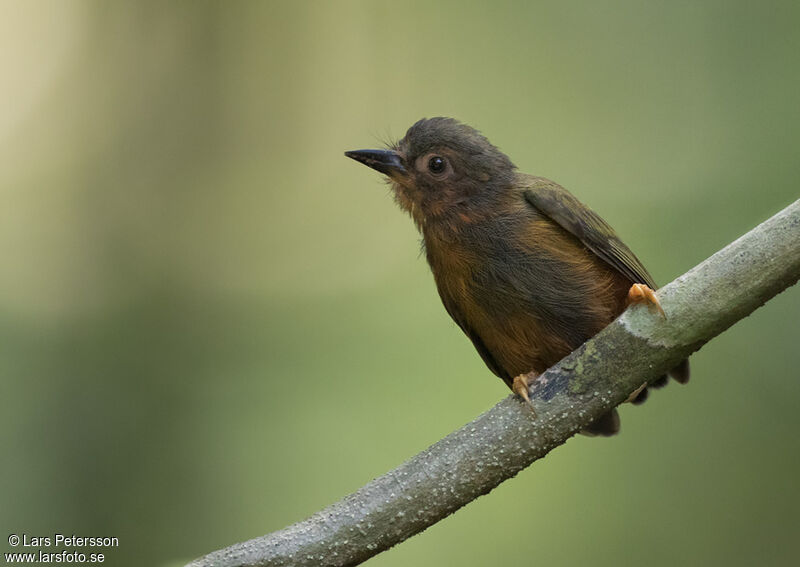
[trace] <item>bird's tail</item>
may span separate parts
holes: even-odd
[[[648,389],[651,388],[659,389],[667,384],[670,377],[682,384],[686,384],[690,378],[690,367],[688,359],[684,359],[667,373],[651,383],[648,387],[643,389],[632,401],[633,404],[638,405],[644,402],[648,396]]]
[[[678,383],[685,384],[690,380],[690,367],[688,359],[685,359],[669,371],[669,375],[675,379]]]
[[[689,381],[690,375],[690,367],[688,359],[684,359],[667,373],[653,382],[647,387],[643,388],[632,401],[632,403],[638,405],[644,402],[647,398],[649,394],[647,389],[652,388],[658,389],[666,385],[670,376],[681,384],[685,384]],[[616,407],[592,423],[585,429],[581,433],[588,436],[612,436],[619,432],[620,428],[620,419]]]
[[[620,428],[620,419],[616,407],[609,412],[605,414],[593,422],[585,429],[581,431],[581,434],[588,436],[612,436],[619,432]]]

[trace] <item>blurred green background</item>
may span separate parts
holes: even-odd
[[[8,533],[118,536],[121,547],[107,551],[107,564],[173,566],[220,547],[281,528],[333,502],[426,447],[507,395],[441,306],[411,221],[396,208],[379,176],[341,154],[399,136],[421,116],[452,115],[480,129],[524,170],[558,180],[606,218],[664,284],[797,198],[800,173],[800,6],[795,2],[541,2],[537,3],[373,2],[228,2],[221,3],[1,2],[0,7],[0,385],[0,519],[4,552]],[[799,517],[800,290],[793,287],[694,355],[692,383],[657,392],[645,406],[622,408],[623,432],[613,440],[576,438],[515,478],[431,529],[371,561],[370,565],[788,565],[797,562]]]

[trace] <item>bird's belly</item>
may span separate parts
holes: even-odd
[[[494,361],[495,370],[505,380],[530,371],[542,373],[611,322],[624,308],[624,297],[630,284],[600,262],[591,261],[577,266],[551,258],[526,256],[499,263],[491,261],[497,256],[487,255],[485,262],[472,264],[471,270],[453,270],[446,276],[442,292],[463,316],[465,323],[480,340]],[[584,251],[572,251],[577,255]]]
[[[473,340],[489,366],[506,381],[521,373],[544,371],[610,323],[624,308],[629,281],[584,247],[577,239],[551,222],[517,219],[509,222],[504,230],[477,227],[471,232],[461,234],[463,240],[444,243],[441,239],[430,243],[428,257],[442,298],[451,314]],[[505,233],[521,235],[517,238],[499,237]]]
[[[505,375],[501,377],[507,380],[517,375],[533,371],[541,373],[574,349],[568,339],[553,331],[547,324],[537,317],[523,311],[500,317],[485,313],[481,320],[476,322],[475,329],[498,365]]]

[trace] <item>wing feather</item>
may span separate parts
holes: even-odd
[[[447,312],[462,330],[470,339],[483,360],[489,369],[497,376],[508,382],[510,378],[497,362],[479,335],[467,323],[456,303],[439,289],[439,294]]]
[[[579,239],[586,247],[633,283],[643,283],[656,290],[655,281],[638,258],[619,238],[611,227],[598,215],[581,202],[565,189],[557,184],[544,178],[530,177],[529,183],[524,190],[524,197],[530,205]]]

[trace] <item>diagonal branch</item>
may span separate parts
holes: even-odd
[[[413,458],[313,516],[277,532],[220,550],[192,562],[188,567],[224,567],[298,565],[354,566],[423,530],[490,490],[542,457],[611,408],[621,403],[646,380],[652,380],[739,320],[800,279],[800,199],[657,292],[668,319],[655,318],[644,307],[631,308],[609,326],[541,376],[531,395],[537,418],[513,395]]]

